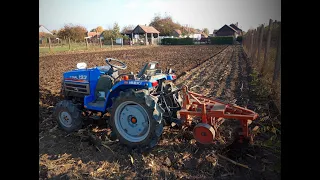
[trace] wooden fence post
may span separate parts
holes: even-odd
[[[254,31],[252,30],[250,37],[250,60],[252,57],[253,45],[253,41]]]
[[[71,46],[70,37],[68,38],[69,50],[71,50]]]
[[[264,29],[264,25],[262,24],[260,28],[261,28],[260,31],[260,35],[258,49],[258,55],[257,60],[259,66],[260,64],[260,54],[262,46],[263,34]]]
[[[267,64],[267,63],[269,56],[269,52],[271,39],[271,35],[272,29],[271,30],[272,22],[272,18],[271,20],[270,18],[269,23],[267,34],[267,42],[265,47],[264,58],[261,70],[260,72],[263,74],[265,69],[265,67]]]
[[[255,38],[257,33],[256,30],[256,29],[253,30],[252,41],[252,46],[251,59],[253,63],[255,56],[255,42],[256,38]]]
[[[280,70],[281,64],[281,26],[280,24],[279,29],[280,31],[278,39],[277,52],[276,57],[274,70],[273,83],[278,79],[280,72],[281,68]]]
[[[111,37],[111,51],[113,48],[113,39]]]
[[[101,38],[99,38],[100,48],[102,48],[102,45]]]
[[[253,59],[256,64],[257,60],[256,62],[257,59],[257,55],[258,45],[259,32],[260,28],[258,26],[255,30],[256,34],[255,32],[254,42],[255,40],[254,45],[254,54]]]
[[[251,38],[251,30],[248,30],[247,37],[248,41],[247,42],[247,49],[248,53],[247,51],[248,58],[250,56],[250,52]]]
[[[88,40],[89,39],[85,38],[86,44],[86,48],[88,51]]]
[[[49,50],[51,53],[51,41],[50,37],[48,38],[49,42]]]
[[[121,47],[123,47],[123,41],[124,39],[122,37],[121,42]]]

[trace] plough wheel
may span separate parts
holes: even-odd
[[[193,135],[197,142],[201,143],[202,144],[211,144],[213,141],[215,137],[215,131],[213,127],[208,124],[200,123],[196,125],[193,130]]]

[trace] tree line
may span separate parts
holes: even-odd
[[[203,28],[202,30],[196,29],[189,25],[182,25],[177,22],[174,22],[171,16],[167,15],[161,16],[160,14],[156,14],[149,24],[149,26],[152,26],[160,32],[160,36],[169,36],[173,35],[173,30],[180,30],[182,35],[187,36],[192,33],[199,32],[209,35],[209,31],[208,28]],[[88,32],[86,28],[80,25],[66,24],[64,27],[58,30],[53,30],[52,32],[54,37],[57,37],[61,39],[65,39],[69,38],[75,42],[82,41],[86,37]],[[129,30],[132,30],[136,27],[133,25],[125,25],[120,32],[120,26],[115,21],[112,28],[105,29],[101,26],[90,30],[90,32],[96,32],[100,34],[105,39],[111,39],[122,38],[127,39],[128,37],[121,34]],[[48,35],[45,37],[53,37]]]

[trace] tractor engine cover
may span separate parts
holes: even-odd
[[[197,142],[201,143],[202,144],[211,144],[215,138],[215,131],[213,127],[211,125],[203,123],[200,123],[196,125],[193,130],[193,135]]]

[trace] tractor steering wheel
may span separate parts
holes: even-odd
[[[114,67],[118,69],[122,69],[123,70],[127,68],[127,65],[123,62],[117,59],[111,58],[106,58],[106,63],[112,67]],[[109,62],[113,61],[117,62],[121,64],[121,66],[117,65],[114,65]]]

